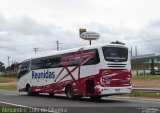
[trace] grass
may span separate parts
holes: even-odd
[[[160,93],[156,92],[138,92],[132,91],[132,93],[128,94],[124,94],[123,96],[137,97],[141,97],[154,98],[160,98]]]
[[[17,73],[6,73],[2,76],[5,77],[17,77]]]
[[[0,86],[0,90],[13,90],[13,91],[18,89],[15,87],[17,86]]]
[[[132,75],[132,80],[160,80],[160,75],[138,75],[140,76],[135,75],[133,77]]]
[[[0,79],[0,83],[4,83],[16,81],[17,78],[15,77],[7,77],[1,76]]]
[[[8,83],[16,81],[18,79],[14,76],[11,77],[7,76],[0,76],[0,90],[16,90],[16,85],[10,85],[10,84],[3,86],[5,85],[1,85],[1,82],[3,84],[4,83]]]

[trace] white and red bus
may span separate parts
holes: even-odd
[[[26,92],[31,95],[42,93],[48,93],[53,96],[55,94],[61,94],[65,93],[70,100],[76,97],[89,97],[93,99],[99,99],[104,96],[115,95],[119,94],[130,93],[132,88],[131,79],[131,70],[130,55],[127,47],[121,44],[109,44],[107,45],[95,45],[79,48],[61,51],[54,52],[53,54],[47,54],[42,56],[36,57],[23,61],[19,66],[17,89],[21,92],[21,91]]]

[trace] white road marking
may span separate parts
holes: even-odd
[[[11,103],[6,102],[2,101],[0,101],[0,103],[8,105],[20,107],[30,108],[32,107],[22,105]]]

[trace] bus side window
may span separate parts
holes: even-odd
[[[70,62],[69,66],[75,66],[79,65],[80,61],[80,57],[76,57],[76,55],[80,56],[77,54],[80,54],[80,52],[76,53],[77,52],[73,52],[72,54],[74,57]]]
[[[51,67],[51,63],[49,57],[44,57],[46,58],[41,58],[41,60],[39,68],[41,69],[50,68]]]
[[[45,67],[48,68],[55,68],[56,66],[55,61],[55,59],[56,61],[55,56],[51,56],[46,58]]]
[[[38,58],[36,59],[32,59],[31,65],[31,69],[34,70],[43,68],[42,67],[42,58]]]
[[[84,51],[84,53],[91,52],[95,52],[96,53],[95,56],[94,56],[88,60],[88,61],[83,64],[84,65],[94,65],[99,63],[100,61],[98,51],[97,49],[91,49],[93,50],[88,50]]]
[[[49,58],[46,58],[44,61],[44,68],[51,68],[52,63]]]
[[[63,67],[63,65],[61,61],[61,59],[62,55],[57,55],[55,59],[55,68],[62,67]]]
[[[76,57],[77,53],[75,52],[71,52],[73,53],[68,53],[63,55],[63,57],[68,57],[67,62],[68,63],[67,66],[75,66],[79,65],[80,59],[79,57]],[[69,57],[70,57],[70,58],[69,59]]]

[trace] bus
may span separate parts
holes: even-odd
[[[36,95],[40,93],[47,93],[52,96],[55,94],[66,94],[68,99],[73,99],[83,97],[89,97],[92,99],[100,99],[105,96],[123,94],[130,93],[132,88],[131,79],[132,74],[131,73],[131,69],[130,56],[128,48],[124,45],[120,44],[101,44],[97,45],[94,45],[67,50],[59,51],[44,55],[40,56],[33,57],[24,61],[20,63],[18,69],[17,90],[20,92],[27,92],[28,95]]]

